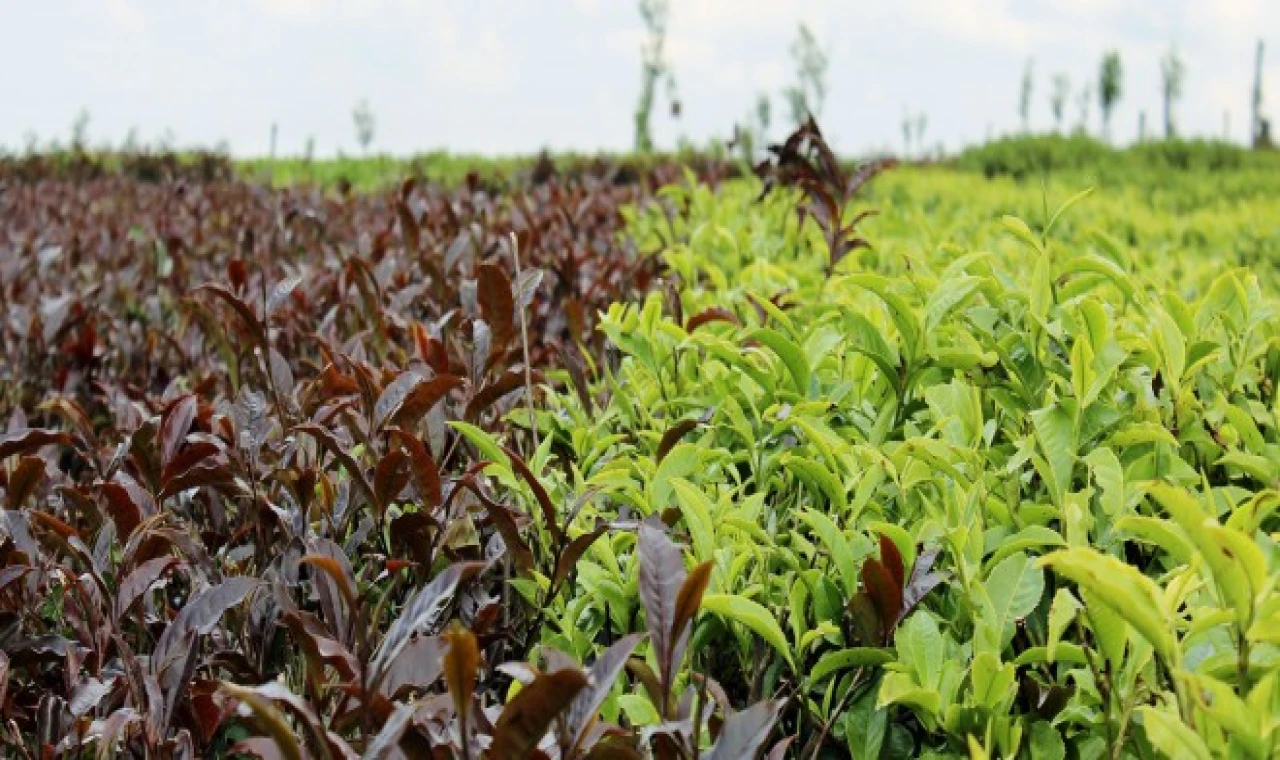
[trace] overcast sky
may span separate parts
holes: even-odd
[[[439,148],[496,155],[550,149],[626,149],[633,140],[632,114],[640,83],[639,48],[644,31],[633,0],[0,0],[0,147],[18,149],[29,134],[66,141],[77,112],[88,109],[90,142],[121,141],[133,126],[145,141],[169,132],[181,146],[225,141],[237,155],[266,154],[272,122],[279,124],[279,153],[299,153],[312,136],[319,156],[356,149],[350,110],[366,97],[377,118],[375,149],[400,154]],[[1185,94],[1176,117],[1184,133],[1222,136],[1228,111],[1230,139],[1246,140],[1255,45],[1261,35],[1270,46],[1265,78],[1273,94],[1263,110],[1280,117],[1280,0],[673,0],[668,49],[685,112],[677,122],[661,103],[654,120],[659,147],[727,135],[762,91],[772,96],[778,118],[784,111],[779,91],[793,79],[788,49],[800,22],[808,23],[830,57],[829,95],[820,121],[839,149],[851,153],[901,147],[903,112],[927,114],[926,140],[952,148],[1018,128],[1018,91],[1024,63],[1034,58],[1033,127],[1051,128],[1050,78],[1063,71],[1076,89],[1096,79],[1100,56],[1111,47],[1123,55],[1124,89],[1112,130],[1120,141],[1135,138],[1142,109],[1150,129],[1160,126],[1160,56],[1176,43],[1186,64]],[[1099,129],[1097,97],[1090,106],[1091,130]],[[1068,102],[1068,123],[1078,119],[1075,102]]]

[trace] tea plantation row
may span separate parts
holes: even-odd
[[[1030,757],[1273,757],[1280,742],[1280,604],[1275,537],[1280,524],[1280,202],[1260,174],[1196,174],[1087,192],[1061,179],[1037,187],[930,167],[844,172],[814,132],[797,134],[760,179],[707,184],[664,165],[649,169],[643,188],[593,174],[514,180],[508,188],[406,186],[369,195],[252,187],[225,177],[153,184],[101,176],[11,181],[3,193],[1,411],[9,421],[0,454],[6,508],[0,530],[0,738],[15,756],[598,758]]]

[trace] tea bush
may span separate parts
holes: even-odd
[[[1276,312],[1277,206],[1275,196],[1212,204],[1179,219],[1136,191],[1070,195],[1058,184],[1041,193],[933,172],[888,174],[875,189],[880,213],[860,226],[872,246],[851,252],[830,271],[828,241],[812,222],[797,221],[795,195],[774,195],[757,204],[758,184],[663,190],[689,212],[677,223],[645,213],[634,222],[640,240],[660,241],[678,289],[611,308],[601,324],[622,360],[601,370],[591,395],[562,395],[541,415],[548,453],[573,463],[563,490],[600,489],[627,516],[661,515],[685,538],[689,560],[713,565],[690,655],[731,695],[788,697],[780,724],[809,758],[824,744],[831,756],[1270,757],[1277,750],[1277,519],[1280,479],[1280,316]],[[637,602],[629,537],[595,544],[579,564],[577,592],[555,608],[562,621],[546,638],[561,649],[585,655],[600,632],[632,630]],[[643,704],[627,701],[623,711],[636,723],[654,718]]]
[[[965,149],[955,160],[958,167],[990,177],[1008,176],[1020,179],[1035,180],[1044,175],[1086,174],[1109,184],[1153,184],[1174,179],[1189,170],[1195,182],[1212,184],[1214,179],[1206,173],[1256,172],[1260,175],[1280,168],[1280,155],[1273,151],[1255,151],[1239,145],[1218,140],[1189,139],[1149,140],[1118,148],[1084,134],[1075,133],[1069,135],[1047,134],[1006,137]]]
[[[841,166],[811,124],[775,150],[760,182],[711,165],[682,174],[670,164],[413,185],[366,195],[317,188],[277,189],[171,171],[155,181],[101,171],[43,176],[38,161],[0,178],[0,410],[9,422],[0,443],[0,735],[7,756],[573,758],[1063,757],[1274,757],[1280,738],[1276,509],[1280,504],[1280,205],[1272,177],[1246,170],[1106,185],[1092,194],[1060,175],[1037,187],[938,167]]]

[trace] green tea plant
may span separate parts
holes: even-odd
[[[1251,213],[1275,213],[1274,200],[1232,210],[1228,223],[1197,222],[1198,239],[1166,215],[1138,210],[1126,234],[1121,209],[1087,191],[1069,196],[1050,213],[1024,189],[977,184],[959,200],[879,188],[875,199],[890,209],[864,225],[868,245],[834,259],[820,218],[795,215],[795,190],[758,197],[755,183],[737,182],[714,194],[698,186],[666,189],[683,218],[647,213],[632,222],[638,239],[658,245],[679,291],[611,307],[600,323],[621,361],[597,367],[587,392],[554,396],[539,418],[549,448],[573,463],[558,488],[597,490],[604,498],[582,512],[606,519],[660,517],[685,536],[691,560],[711,569],[689,656],[729,694],[786,698],[779,725],[800,757],[945,755],[1046,757],[1271,756],[1277,747],[1275,508],[1280,502],[1280,442],[1276,406],[1280,351],[1274,270],[1231,267],[1218,258]],[[594,637],[634,630],[639,603],[631,538],[618,534],[594,543],[579,562],[575,590],[556,606],[560,640],[581,652]],[[622,708],[633,723],[660,725],[660,711],[631,699]],[[914,191],[935,180],[918,176],[903,183]]]

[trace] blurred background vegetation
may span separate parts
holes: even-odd
[[[658,119],[680,120],[682,105],[667,42],[671,0],[637,0],[644,31],[639,51],[641,85],[635,108],[633,148],[627,153],[570,153],[500,156],[433,151],[411,156],[394,156],[378,151],[378,116],[365,98],[351,110],[352,135],[359,154],[317,158],[314,139],[307,140],[303,155],[276,155],[278,124],[271,124],[268,156],[232,159],[225,145],[191,150],[177,148],[177,136],[168,131],[148,145],[133,130],[119,146],[90,145],[91,114],[82,109],[73,121],[67,141],[28,135],[24,148],[0,152],[0,169],[7,175],[38,177],[52,173],[89,174],[118,172],[144,178],[159,178],[178,169],[208,178],[237,176],[276,185],[377,189],[411,176],[451,186],[469,180],[499,187],[530,172],[608,173],[610,181],[631,181],[655,165],[676,161],[696,170],[714,164],[730,174],[746,173],[765,156],[773,137],[813,117],[821,119],[831,87],[830,57],[811,28],[800,23],[788,50],[793,72],[791,82],[774,93],[760,91],[738,119],[726,122],[725,136],[697,145],[682,137],[676,146],[656,145],[653,126]],[[929,114],[903,105],[901,148],[891,152],[903,164],[1039,183],[1058,178],[1077,185],[1160,187],[1180,182],[1179,175],[1192,173],[1208,194],[1269,193],[1280,191],[1280,152],[1276,152],[1264,103],[1264,43],[1260,39],[1252,53],[1248,144],[1215,137],[1182,135],[1177,120],[1189,64],[1172,44],[1159,60],[1160,129],[1148,129],[1146,111],[1140,112],[1137,140],[1124,146],[1113,142],[1112,116],[1118,104],[1132,93],[1125,80],[1126,63],[1117,49],[1104,52],[1093,75],[1082,77],[1078,85],[1065,70],[1042,76],[1031,58],[1023,63],[1015,93],[1018,130],[949,152],[928,137]],[[1054,117],[1050,132],[1032,131],[1032,112],[1047,107]],[[851,164],[886,156],[843,156]],[[1224,135],[1229,133],[1230,113],[1223,113]],[[1205,174],[1234,176],[1207,180]]]

